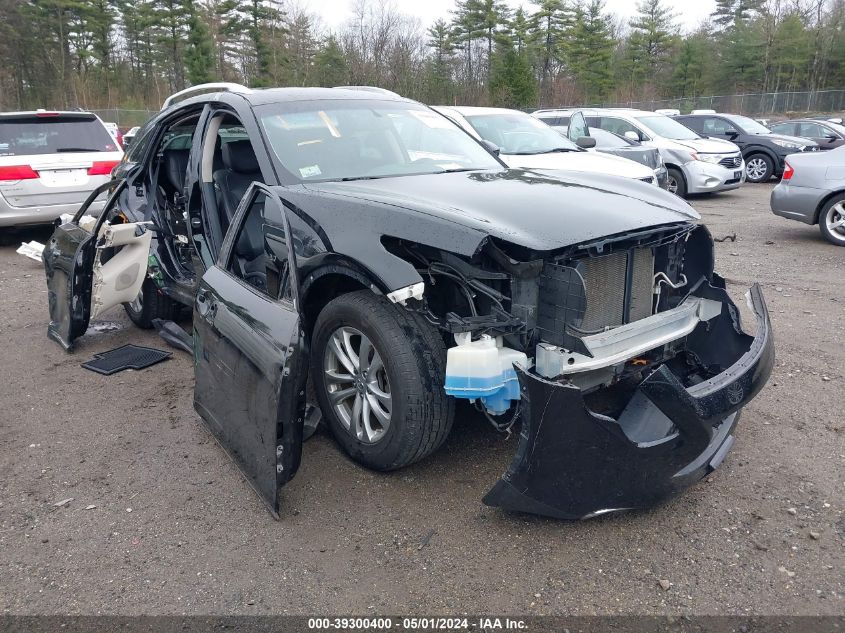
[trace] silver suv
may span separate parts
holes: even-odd
[[[39,110],[0,114],[0,227],[6,227],[48,223],[65,213],[75,213],[92,190],[108,181],[112,170],[122,160],[123,152],[115,139],[96,115],[85,112],[51,112]],[[97,201],[90,209],[95,212],[102,208],[104,201]]]
[[[682,197],[691,194],[723,191],[738,188],[745,180],[745,164],[739,149],[734,143],[720,139],[704,138],[672,118],[662,114],[642,110],[609,108],[592,108],[579,110],[539,110],[532,115],[551,125],[568,125],[569,118],[577,111],[583,114],[589,126],[603,129],[640,142],[644,145],[658,148],[668,171],[668,189]]]

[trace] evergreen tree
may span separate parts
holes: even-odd
[[[188,43],[185,55],[188,81],[193,85],[210,82],[214,79],[214,59],[213,44],[207,26],[207,16],[201,13],[201,8],[195,0],[184,0],[184,6],[187,17],[188,33]]]
[[[531,66],[527,59],[525,54],[519,54],[512,40],[508,37],[501,37],[497,39],[495,53],[492,60],[492,68],[490,84],[490,96],[493,104],[504,107],[521,108],[536,105],[537,89]]]
[[[663,4],[663,0],[641,0],[637,6],[637,15],[629,22],[631,31],[627,44],[626,68],[632,91],[639,85],[646,84],[654,87],[660,85],[662,71],[665,67],[673,47],[677,30],[675,16],[670,9]]]
[[[570,45],[570,66],[583,97],[587,103],[604,100],[613,84],[613,76],[611,67],[614,45],[611,35],[611,29],[607,19],[603,14],[604,4],[601,0],[591,0],[587,6],[579,5],[576,11],[574,28],[572,30]]]
[[[566,38],[569,31],[572,27],[573,17],[573,12],[564,0],[533,0],[539,9],[532,15],[533,38],[536,43],[538,57],[541,98],[548,99],[550,94],[550,83],[566,52]]]
[[[452,40],[452,31],[444,19],[438,19],[427,31],[428,39],[425,45],[432,50],[432,56],[428,64],[427,81],[426,89],[429,101],[439,103],[448,102],[452,94],[451,86],[452,82],[451,69],[455,47]]]
[[[347,84],[348,70],[345,57],[339,43],[334,36],[329,36],[325,41],[321,49],[317,54],[315,58],[315,77],[317,85],[328,87]]]

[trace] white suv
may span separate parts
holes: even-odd
[[[567,125],[571,115],[578,111],[583,114],[588,124],[640,142],[644,145],[658,148],[668,171],[668,189],[681,197],[691,194],[723,191],[737,188],[745,182],[745,164],[739,149],[735,144],[721,139],[703,138],[671,117],[653,112],[631,109],[591,108],[578,110],[574,109],[538,110],[531,114],[537,118],[552,125]]]
[[[84,112],[51,112],[39,111],[6,113],[0,114],[0,227],[6,227],[48,223],[65,213],[75,213],[92,190],[108,181],[112,170],[122,158],[123,152],[115,139],[96,115]],[[90,208],[95,212],[102,208],[104,201],[98,201]]]

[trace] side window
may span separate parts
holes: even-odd
[[[719,118],[708,118],[704,120],[703,127],[703,131],[705,134],[718,135],[725,135],[737,133],[737,130],[726,120]]]
[[[633,132],[639,138],[641,135],[640,131],[632,124],[624,120],[613,117],[601,117],[599,121],[599,126],[600,128],[616,134],[620,136],[624,136],[626,132]]]
[[[823,129],[820,125],[813,123],[800,123],[799,126],[798,136],[802,137],[817,138],[824,138],[827,134],[827,130]]]
[[[270,298],[292,300],[292,289],[290,278],[289,251],[284,229],[283,210],[275,198],[269,197],[260,190],[253,198],[241,225],[237,228],[230,258],[227,268],[232,274]]]
[[[693,117],[687,118],[678,119],[678,121],[687,127],[700,134],[706,134],[703,123],[702,119],[698,118]]]

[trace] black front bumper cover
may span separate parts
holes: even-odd
[[[580,389],[570,384],[550,381],[524,371],[518,371],[522,391],[523,419],[518,450],[508,470],[484,498],[485,505],[566,519],[586,518],[615,511],[645,508],[671,497],[716,469],[733,444],[733,433],[741,409],[764,387],[774,364],[774,346],[768,312],[758,284],[749,289],[749,304],[758,320],[755,337],[742,333],[738,311],[722,287],[708,287],[707,294],[724,302],[722,314],[692,334],[687,340],[687,347],[707,361],[731,359],[729,366],[711,379],[686,388],[665,363],[653,371],[642,382],[617,420],[589,410]],[[670,429],[661,438],[649,437],[649,428]]]

